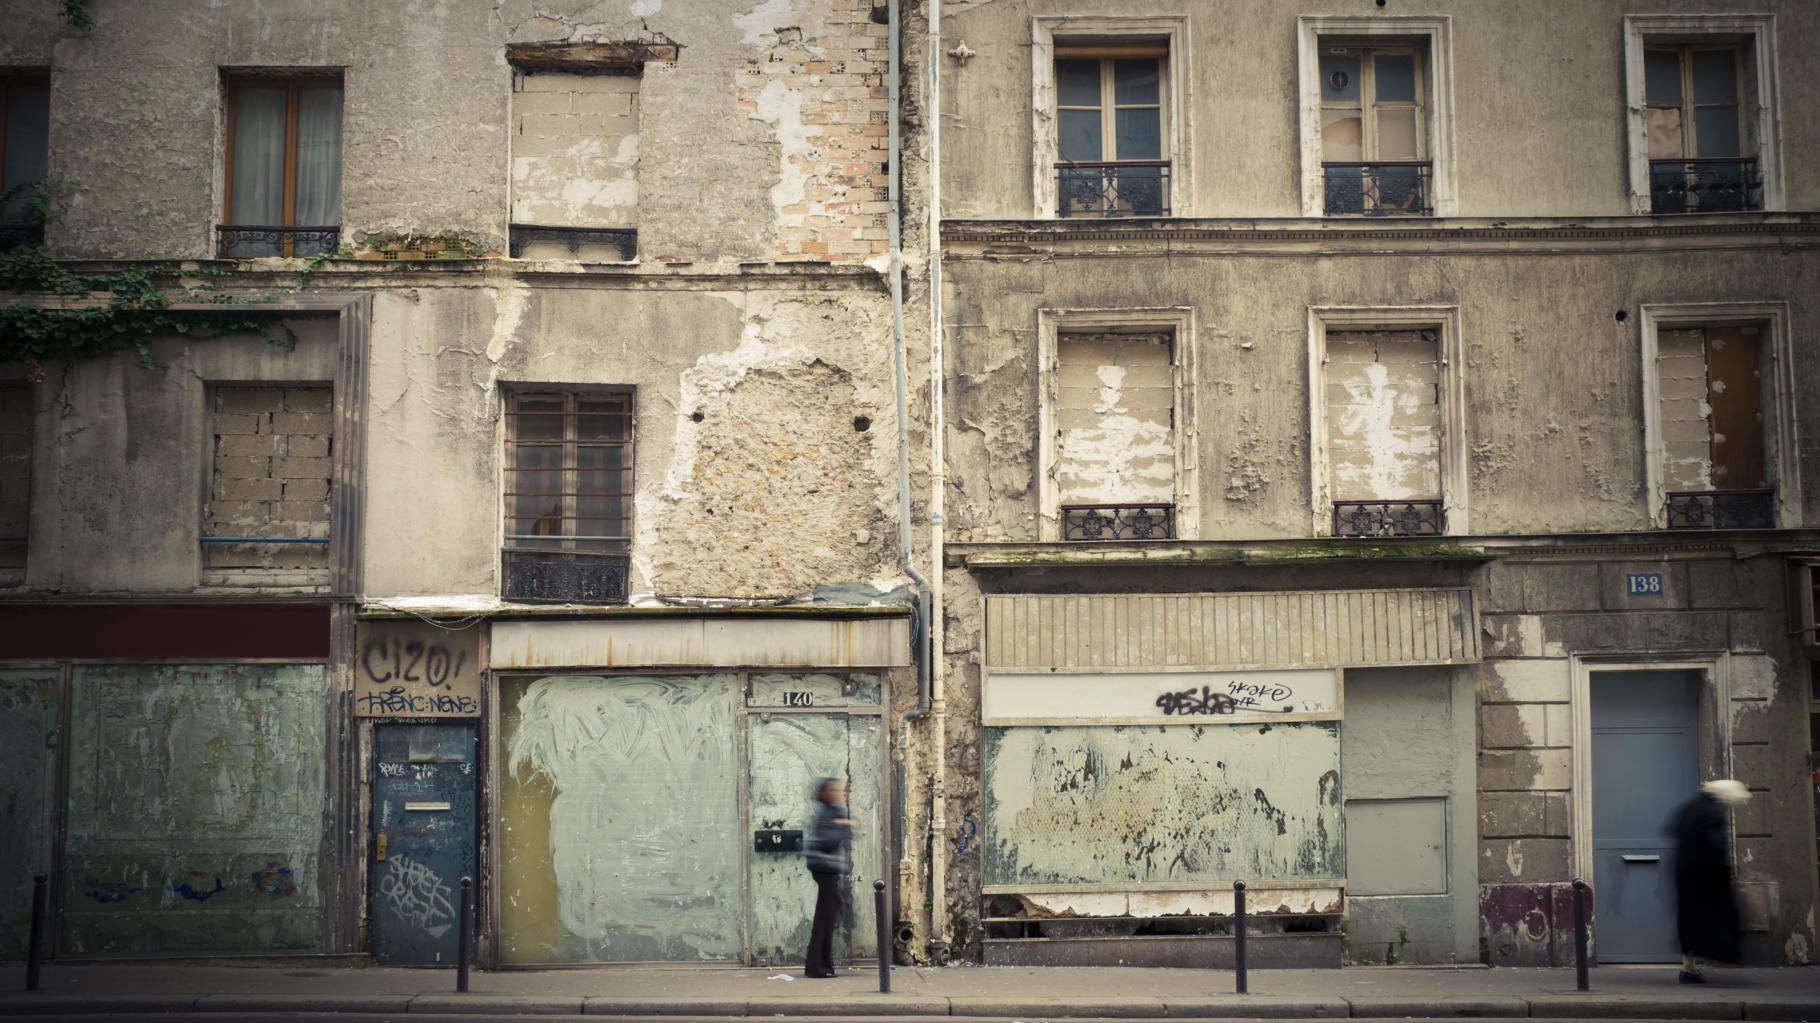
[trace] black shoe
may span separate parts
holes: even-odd
[[[1678,973],[1679,984],[1705,984],[1709,983],[1705,975],[1701,972],[1683,970]]]

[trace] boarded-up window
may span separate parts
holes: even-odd
[[[1668,491],[1765,488],[1771,486],[1764,444],[1762,386],[1759,362],[1761,328],[1750,326],[1686,328],[1660,331],[1658,342],[1658,369],[1664,479]]]
[[[515,74],[512,119],[512,224],[584,229],[629,229],[637,226],[639,141],[638,100],[640,78],[635,75],[521,71]],[[576,251],[558,241],[531,241],[517,254],[530,258],[624,259],[610,244],[589,242]]]
[[[25,562],[28,525],[31,458],[32,391],[24,387],[0,387],[0,585],[17,583]]]
[[[1143,333],[1064,333],[1057,338],[1056,480],[1061,505],[1107,505],[1174,504],[1175,496],[1174,400],[1172,338],[1168,332]]]
[[[213,414],[214,450],[210,498],[205,514],[204,538],[205,568],[226,571],[206,581],[289,585],[325,582],[329,561],[330,491],[333,468],[332,393],[330,387],[219,387],[214,390]]]
[[[1400,500],[1437,500],[1441,498],[1440,460],[1442,429],[1437,338],[1433,330],[1331,332],[1327,334],[1326,416],[1331,495],[1335,501]]]

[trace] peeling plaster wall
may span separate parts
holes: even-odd
[[[944,4],[943,49],[951,51],[962,40],[977,57],[944,60],[943,132],[944,216],[965,219],[1027,218],[1032,212],[1031,24],[1036,16],[1075,14],[1138,17],[1186,15],[1193,70],[1188,118],[1196,177],[1192,209],[1204,216],[1301,216],[1296,27],[1298,15],[1446,15],[1452,17],[1454,127],[1461,216],[1628,215],[1621,17],[1630,12],[1775,13],[1780,43],[1783,147],[1791,210],[1820,206],[1820,177],[1802,171],[1820,164],[1820,123],[1798,113],[1820,107],[1820,82],[1812,73],[1814,57],[1798,43],[1820,35],[1820,8],[1805,0],[1772,0],[1746,5],[1710,0],[1668,5],[1626,0],[1590,0],[1563,8],[1515,7],[1500,0],[1434,0],[1414,8],[1331,0],[1290,5],[1274,0],[1235,0],[1213,8],[1193,0],[1121,0],[1117,3],[1085,4],[1060,0],[961,0]],[[1520,82],[1525,106],[1514,115],[1507,87]]]

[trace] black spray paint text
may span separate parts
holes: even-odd
[[[368,681],[376,685],[390,682],[426,684],[435,688],[445,688],[451,679],[461,674],[468,651],[455,651],[442,644],[429,644],[416,640],[401,641],[388,637],[380,636],[369,640],[362,650],[358,665]]]

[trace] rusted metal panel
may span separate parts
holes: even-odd
[[[987,669],[1054,670],[1109,669],[1148,671],[1236,667],[1307,668],[1476,663],[1480,658],[1475,595],[1470,588],[1146,595],[996,595],[986,597]]]
[[[1058,885],[1083,890],[1125,891],[1147,884],[1326,880],[1338,883],[1345,875],[1337,722],[1275,725],[985,728],[983,761],[985,774],[982,883],[988,886]]]
[[[504,621],[493,624],[489,665],[492,669],[631,666],[788,667],[898,667],[910,664],[909,622],[906,618],[796,620],[771,618],[751,619],[626,620]]]

